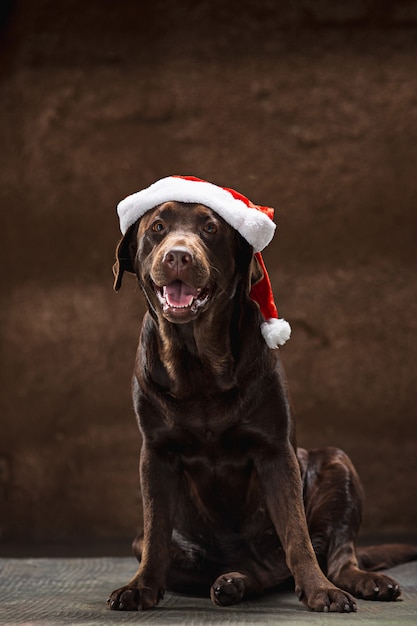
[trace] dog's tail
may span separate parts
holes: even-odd
[[[385,569],[411,561],[417,560],[417,546],[402,544],[381,544],[383,545],[372,546],[356,547],[356,551],[359,567],[364,570],[369,571],[375,571]]]

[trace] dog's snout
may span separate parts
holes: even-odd
[[[184,246],[175,246],[166,252],[164,256],[163,261],[170,269],[175,270],[182,270],[193,263],[193,254],[190,249]]]

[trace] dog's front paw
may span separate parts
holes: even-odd
[[[245,594],[246,587],[244,575],[234,572],[232,573],[223,575],[217,578],[211,588],[210,593],[211,598],[214,604],[221,606],[226,606],[234,604],[242,600]]]
[[[108,606],[111,610],[128,611],[136,611],[149,609],[156,605],[163,596],[163,591],[159,590],[155,591],[150,588],[145,587],[141,588],[133,585],[127,585],[112,592],[107,601]]]
[[[338,612],[342,613],[347,612],[354,612],[358,609],[354,599],[347,593],[335,587],[329,587],[327,588],[319,588],[312,591],[307,594],[300,590],[296,590],[299,597],[307,607],[311,610],[319,612]]]

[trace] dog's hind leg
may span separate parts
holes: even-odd
[[[210,590],[211,599],[216,605],[226,606],[245,600],[261,596],[267,590],[275,588],[285,582],[293,579],[286,563],[284,551],[277,536],[271,532],[267,532],[262,536],[256,536],[240,547],[234,550],[233,558],[228,560],[230,569],[222,568],[221,572],[228,572],[217,577]]]
[[[230,572],[219,576],[211,587],[210,594],[213,603],[220,606],[226,606],[234,604],[251,597],[256,597],[262,594],[264,590],[258,581],[254,577],[249,574],[243,574],[239,572]]]
[[[209,590],[214,605],[227,606],[262,594],[265,586],[261,578],[264,567],[257,573],[257,564],[250,555],[236,546],[233,552],[233,557],[222,555],[222,551],[208,554],[203,546],[186,540],[174,530],[171,550],[172,560],[167,581],[167,588],[176,592],[207,596]],[[279,583],[286,577],[281,575]]]
[[[334,448],[308,451],[305,479],[305,503],[307,520],[312,543],[320,565],[332,583],[359,598],[370,600],[395,600],[401,593],[398,583],[386,575],[366,571],[360,568],[356,554],[355,543],[362,516],[363,494],[359,478],[348,456],[341,450]]]

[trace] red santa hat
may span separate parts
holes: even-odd
[[[117,208],[122,234],[149,210],[167,201],[204,204],[213,210],[244,237],[253,248],[259,264],[263,272],[263,276],[251,289],[250,296],[259,306],[266,321],[260,326],[262,334],[268,346],[273,349],[285,343],[290,338],[291,330],[289,323],[283,319],[279,319],[268,274],[260,252],[271,242],[276,226],[273,220],[274,212],[272,208],[253,204],[249,199],[233,189],[222,187],[195,177],[187,176],[170,176],[161,179],[146,188],[127,197],[119,203]]]

